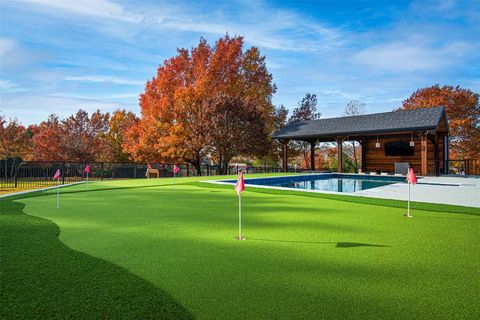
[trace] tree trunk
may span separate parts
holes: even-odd
[[[354,141],[352,142],[353,146],[353,154],[355,166],[355,173],[358,173],[358,161],[356,151],[356,142]]]
[[[202,175],[201,170],[201,161],[200,157],[196,157],[198,158],[191,160],[193,159],[188,159],[184,158],[184,162],[185,161],[190,164],[195,168],[197,177]]]
[[[220,174],[222,175],[226,175],[228,171],[228,162],[224,161],[220,163]]]
[[[194,162],[196,163],[193,164],[196,170],[197,174],[197,176],[201,176],[202,175],[201,168],[201,163],[200,159],[196,159],[198,160]]]

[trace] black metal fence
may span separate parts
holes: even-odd
[[[148,164],[144,163],[122,163],[100,162],[90,162],[86,163],[78,162],[57,162],[0,160],[0,188],[16,188],[45,187],[68,183],[78,182],[88,180],[119,179],[142,179],[147,178],[147,172]],[[243,169],[247,173],[268,173],[281,172],[281,168],[276,167],[262,166],[255,167],[251,166],[244,167],[238,166],[233,166],[228,168],[227,174],[237,174],[239,169]],[[150,173],[150,177],[154,176],[163,177],[173,177],[173,164],[151,164],[152,171]],[[201,166],[201,175],[206,176],[219,175],[221,170],[219,166],[205,164]],[[194,176],[198,175],[196,169],[191,165],[178,165],[180,171],[175,175],[180,177],[187,176]],[[61,180],[57,181],[53,180],[53,176],[59,168],[61,172]],[[91,170],[87,177],[85,170],[86,165],[89,165]]]

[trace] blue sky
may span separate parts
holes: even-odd
[[[317,94],[323,118],[339,116],[348,102],[353,99],[365,102],[369,113],[389,111],[396,107],[416,89],[437,83],[461,86],[480,93],[480,1],[227,1],[197,1],[49,0],[3,0],[0,5],[0,112],[10,118],[16,117],[25,124],[38,123],[53,112],[65,117],[79,109],[111,111],[117,108],[125,108],[139,113],[138,96],[143,90],[145,81],[155,75],[157,66],[176,52],[176,47],[193,47],[203,35],[211,44],[227,32],[232,35],[243,35],[247,46],[257,46],[266,57],[268,67],[278,88],[273,100],[276,105],[283,104],[291,110],[308,91]]]

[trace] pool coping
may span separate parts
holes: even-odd
[[[333,194],[340,195],[357,196],[364,197],[372,197],[368,195],[358,194],[355,192],[344,192],[321,190],[317,190],[294,188],[284,187],[270,186],[251,184],[247,183],[248,179],[269,179],[295,177],[303,176],[320,175],[337,175],[340,173],[315,173],[292,175],[285,175],[268,177],[256,178],[245,178],[245,185],[246,187],[266,189],[270,189],[302,192],[319,193]],[[207,183],[225,185],[234,185],[234,182],[229,182],[225,181],[226,179],[220,180],[208,180],[200,181]],[[368,174],[363,174],[363,175],[347,173],[342,173],[341,175],[349,176],[354,177],[360,176],[364,177],[368,177]],[[374,175],[370,175],[373,177],[390,177],[405,178],[405,176],[396,176]],[[404,184],[404,182],[395,182],[388,185]],[[373,189],[380,190],[383,186],[372,188]],[[228,179],[229,180],[236,180],[234,179]]]

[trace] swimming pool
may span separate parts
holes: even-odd
[[[297,189],[325,191],[351,193],[364,190],[401,182],[405,182],[405,177],[359,175],[349,174],[335,174],[314,174],[295,176],[290,176],[263,178],[253,178],[245,179],[245,183],[248,185],[252,185],[278,187]],[[222,182],[235,183],[237,180],[225,180]]]

